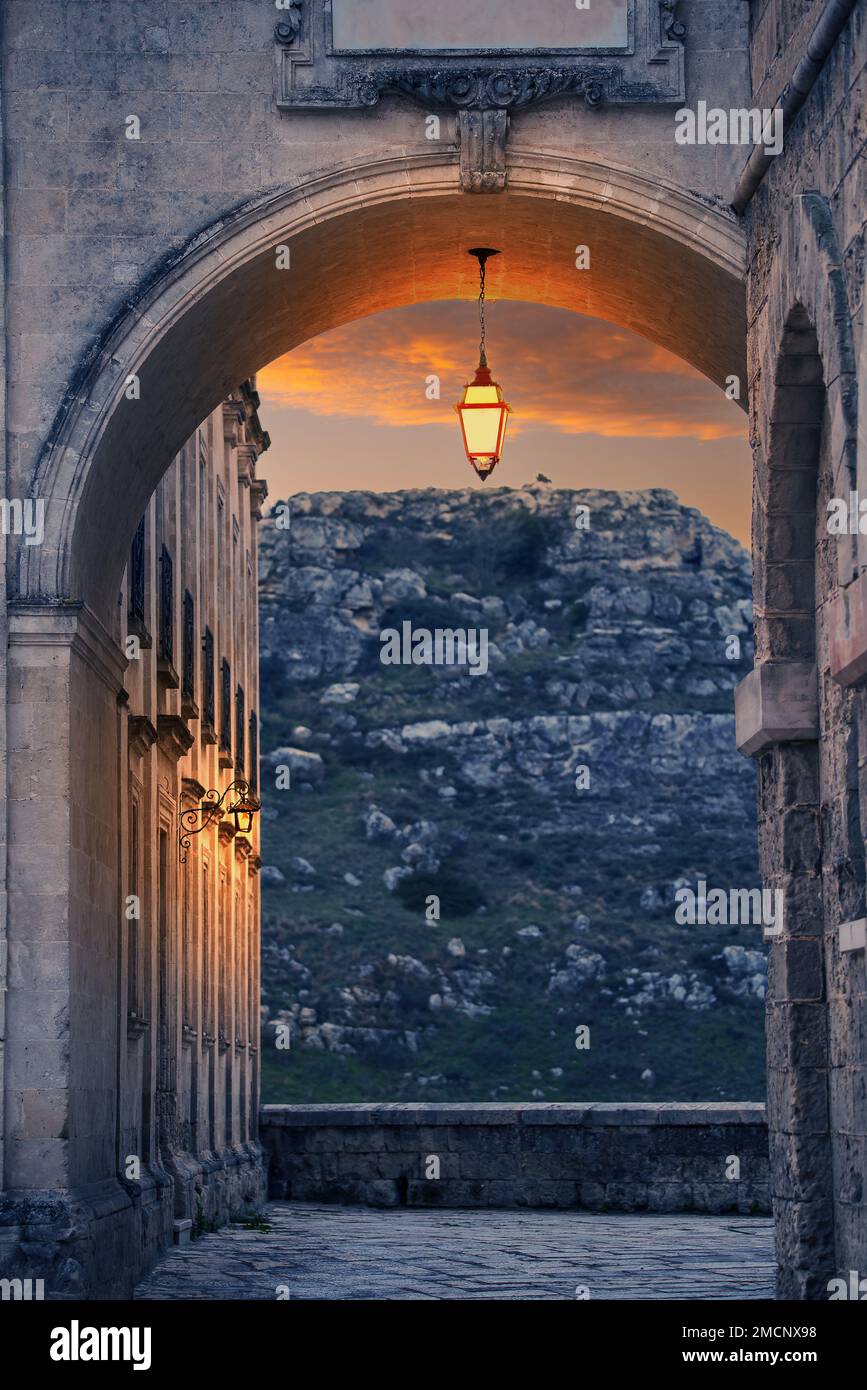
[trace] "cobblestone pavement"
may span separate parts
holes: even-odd
[[[266,1207],[267,1234],[232,1226],[169,1253],[135,1292],[139,1300],[226,1299],[438,1300],[453,1299],[572,1300],[580,1284],[596,1299],[757,1299],[774,1297],[773,1227],[770,1219],[694,1215],[618,1215],[581,1212],[380,1210],[275,1202]]]

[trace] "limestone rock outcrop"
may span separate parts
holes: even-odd
[[[289,529],[264,524],[260,536],[264,764],[317,765],[300,795],[264,776],[265,858],[285,875],[265,880],[264,997],[269,1022],[293,1022],[292,1080],[273,1099],[301,1097],[310,1053],[334,1053],[326,1099],[412,1098],[424,1080],[426,1094],[448,1100],[529,1096],[541,1072],[547,1098],[638,1097],[651,1071],[656,1095],[760,1094],[765,963],[761,926],[683,926],[674,922],[678,890],[702,880],[727,890],[757,885],[753,766],[734,749],[733,689],[753,663],[750,559],[739,544],[666,490],[620,493],[533,486],[518,490],[319,494],[292,498]],[[465,664],[383,664],[381,632],[474,630],[485,637],[488,669],[474,677]],[[714,1072],[688,1063],[689,1043],[672,1059],[672,1028],[706,1057],[722,1054]],[[317,874],[299,886],[292,863],[301,853]],[[597,1041],[582,1055],[574,1031],[584,1023]]]

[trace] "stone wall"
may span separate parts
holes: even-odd
[[[867,5],[860,1],[834,44],[802,111],[786,128],[783,153],[772,164],[747,211],[750,404],[754,459],[754,601],[758,673],[769,693],[775,680],[812,691],[798,731],[769,739],[759,754],[759,840],[764,882],[784,892],[785,931],[770,944],[768,1003],[768,1117],[781,1298],[822,1298],[839,1271],[866,1268],[867,1232],[864,1174],[867,1169],[867,985],[863,950],[852,950],[843,926],[864,919],[864,831],[867,802],[864,675],[867,628],[863,620],[867,565],[864,536],[828,534],[828,501],[865,491],[863,425],[864,363],[864,86],[867,57]],[[807,0],[769,0],[753,7],[752,62],[756,104],[773,106],[803,54],[824,6]]]
[[[764,1107],[759,1104],[448,1104],[264,1105],[260,1115],[260,1136],[269,1161],[269,1194],[272,1198],[390,1206],[583,1208],[588,1210],[765,1213],[769,1211],[767,1130]]]

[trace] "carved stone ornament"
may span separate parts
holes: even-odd
[[[458,124],[461,167],[461,187],[468,192],[498,192],[506,187],[506,161],[505,154],[509,120],[508,112],[504,110],[460,111]]]
[[[661,22],[665,34],[670,38],[681,42],[685,39],[687,32],[686,25],[677,18],[678,0],[660,0],[660,8],[662,12]]]
[[[275,26],[275,37],[278,43],[286,47],[291,47],[299,42],[301,33],[302,17],[300,0],[285,0],[285,3],[281,6],[282,16]]]
[[[683,51],[684,25],[676,19],[677,0],[622,0],[621,43],[609,48],[578,47],[487,49],[472,48],[424,49],[406,37],[406,27],[388,20],[388,0],[374,6],[384,16],[376,32],[384,47],[334,47],[334,14],[337,4],[353,5],[354,0],[305,0],[304,16],[286,11],[277,26],[277,104],[282,110],[327,110],[374,107],[386,93],[406,96],[426,110],[456,111],[462,189],[474,193],[499,192],[506,184],[506,148],[510,112],[558,99],[581,100],[588,108],[637,102],[682,104],[685,97]],[[533,34],[533,15],[528,16],[524,33]],[[461,34],[460,16],[455,21],[456,40]],[[543,6],[555,0],[536,0]]]
[[[578,98],[590,106],[635,103],[683,103],[685,97],[683,52],[684,24],[677,19],[678,0],[622,0],[627,12],[626,43],[614,48],[425,49],[397,44],[363,51],[335,49],[331,9],[336,0],[305,0],[303,23],[296,6],[282,14],[275,32],[278,65],[277,100],[280,109],[339,109],[374,107],[385,93],[401,93],[430,108],[511,110],[563,97]],[[528,32],[532,32],[532,15],[528,21]]]
[[[590,107],[600,105],[604,101],[606,86],[617,79],[613,68],[574,69],[562,68],[487,69],[478,68],[405,73],[397,68],[381,73],[381,91],[401,92],[426,107],[443,107],[461,110],[515,109],[565,96],[581,97]]]

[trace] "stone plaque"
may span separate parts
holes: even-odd
[[[512,0],[396,0],[331,0],[333,52],[446,52],[562,50],[624,50],[629,40],[629,0],[589,0],[588,8],[578,8],[574,0],[535,0],[529,5],[515,4]]]
[[[579,8],[575,0],[393,0],[286,0],[275,28],[278,67],[277,98],[280,109],[354,109],[375,106],[383,95],[395,93],[410,97],[430,111],[448,108],[466,112],[510,112],[531,104],[567,98],[581,100],[591,107],[632,103],[682,103],[684,96],[683,41],[687,30],[676,14],[677,0],[589,0],[588,8]],[[486,144],[494,128],[489,121],[473,131]]]

